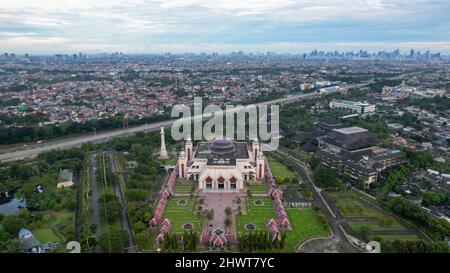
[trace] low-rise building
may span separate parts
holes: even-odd
[[[332,109],[338,108],[339,109],[345,109],[350,110],[357,113],[361,115],[365,115],[370,114],[375,112],[376,108],[375,106],[365,102],[358,102],[346,100],[333,100],[329,103],[329,107]]]

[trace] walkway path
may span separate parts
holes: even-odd
[[[227,207],[231,207],[233,210],[237,208],[237,205],[233,201],[234,198],[240,194],[238,193],[213,193],[209,192],[203,195],[201,193],[200,196],[205,197],[205,202],[203,206],[203,210],[209,210],[214,209],[214,217],[211,224],[210,231],[214,232],[218,229],[225,231],[225,226],[224,222],[226,218],[225,209]]]

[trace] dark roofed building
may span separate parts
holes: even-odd
[[[359,127],[345,127],[347,128],[332,129],[322,140],[333,145],[350,151],[368,148],[381,144],[383,140],[381,140],[367,130]]]
[[[316,155],[321,159],[321,163],[326,166],[337,170],[341,176],[346,172],[350,174],[353,179],[363,179],[367,185],[377,180],[377,174],[385,169],[405,162],[404,153],[398,150],[389,150],[378,146],[382,141],[365,129],[358,127],[345,127],[347,128],[332,129],[326,136],[318,138],[319,144],[319,150]]]

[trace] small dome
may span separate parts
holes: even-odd
[[[212,153],[219,154],[227,154],[235,152],[235,148],[233,142],[229,140],[225,139],[215,139],[211,144],[210,149]]]

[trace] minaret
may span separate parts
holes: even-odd
[[[257,156],[256,163],[256,175],[257,179],[261,179],[264,178],[265,172],[265,165],[263,153],[260,151],[259,151]]]
[[[164,127],[162,126],[160,131],[161,139],[161,145],[160,154],[159,158],[163,160],[167,160],[168,158],[168,156],[165,145],[165,136]]]
[[[192,157],[192,152],[193,154],[192,148],[193,150],[193,144],[191,138],[189,138],[186,140],[185,151],[187,158],[187,160],[188,162],[193,160]]]
[[[259,143],[257,138],[255,138],[252,145],[252,157],[253,161],[256,161],[258,156],[258,151],[259,153],[260,149]]]
[[[179,155],[178,164],[179,170],[179,174],[180,178],[186,178],[187,176],[187,162],[186,153],[183,151],[181,151]]]

